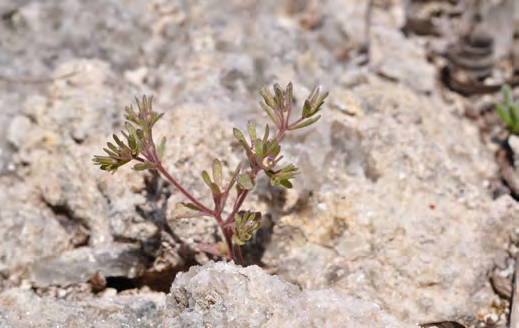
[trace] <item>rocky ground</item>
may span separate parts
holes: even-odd
[[[503,178],[504,167],[510,169],[509,152],[499,162],[497,154],[508,152],[505,132],[493,109],[501,98],[499,86],[512,75],[507,55],[511,51],[510,30],[487,30],[495,39],[488,79],[480,84],[465,83],[452,68],[464,55],[448,48],[463,28],[466,1],[430,1],[414,8],[405,1],[312,0],[260,1],[74,0],[0,1],[0,327],[274,327],[395,327],[417,327],[428,322],[455,321],[470,327],[504,327],[507,323],[519,233],[519,207],[513,186],[514,172]],[[173,219],[172,209],[183,196],[163,179],[151,173],[137,173],[124,166],[113,176],[92,165],[91,159],[124,124],[123,109],[141,94],[153,95],[155,110],[165,113],[154,134],[168,139],[164,160],[170,172],[198,197],[210,201],[200,175],[216,157],[223,160],[228,174],[244,157],[232,134],[233,126],[243,130],[249,118],[261,125],[268,121],[258,104],[260,87],[292,81],[298,107],[316,84],[330,91],[321,120],[306,131],[287,136],[282,147],[286,157],[302,170],[291,190],[279,190],[262,179],[244,207],[263,211],[263,224],[244,254],[250,267],[239,268],[197,250],[194,243],[218,240],[218,225],[209,219]],[[484,10],[490,20],[512,12],[504,0]],[[445,81],[445,65],[451,68]]]

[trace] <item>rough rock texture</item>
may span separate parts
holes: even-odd
[[[108,246],[96,248],[83,247],[70,251],[62,253],[59,257],[54,258],[52,257],[36,260],[30,268],[31,280],[35,287],[48,287],[53,285],[66,286],[87,281],[93,277],[98,272],[105,276],[134,278],[139,276],[144,267],[146,260],[138,247],[127,244],[111,244]]]
[[[297,154],[308,159],[301,168],[306,171],[317,171],[327,162],[327,174],[322,176],[320,181],[310,180],[312,193],[287,193],[286,204],[299,204],[286,213],[284,204],[280,204],[272,238],[263,260],[285,278],[306,288],[338,288],[379,303],[385,309],[401,318],[427,321],[432,311],[440,318],[451,318],[481,311],[493,300],[493,292],[487,281],[487,272],[504,253],[510,234],[519,223],[515,214],[519,208],[516,202],[508,196],[493,201],[489,195],[490,179],[496,168],[491,155],[481,146],[476,129],[468,126],[450,111],[447,105],[415,95],[408,89],[371,78],[369,83],[355,88],[341,97],[345,102],[358,105],[356,116],[346,116],[332,109],[319,128],[300,140],[304,145],[310,139],[314,148]],[[316,148],[324,155],[315,158]]]
[[[33,291],[23,288],[14,288],[0,294],[0,328],[24,328],[28,327],[35,328],[58,327],[97,327],[101,328],[122,327],[142,328],[149,327],[158,327],[161,321],[159,310],[164,304],[163,294],[149,293],[142,295],[109,295],[98,298],[91,298],[80,301],[74,301],[37,296]]]
[[[434,68],[426,59],[423,42],[402,34],[402,1],[282,1],[231,0],[224,4],[214,1],[82,1],[78,0],[18,1],[0,0],[0,216],[0,289],[10,300],[9,310],[25,327],[45,312],[59,325],[79,326],[100,318],[87,304],[37,296],[48,288],[64,291],[68,284],[86,284],[94,272],[106,276],[111,291],[117,279],[168,288],[176,273],[209,259],[193,247],[196,242],[215,242],[218,230],[212,220],[172,220],[171,209],[183,197],[163,180],[150,174],[135,174],[126,166],[112,176],[91,165],[92,155],[99,154],[106,141],[123,127],[123,108],[141,94],[153,94],[156,111],[167,113],[154,134],[168,138],[164,164],[183,185],[208,202],[200,172],[215,158],[223,159],[227,175],[244,157],[232,136],[232,126],[243,129],[248,119],[263,125],[267,120],[259,108],[257,90],[262,86],[293,81],[297,107],[315,84],[321,84],[330,92],[321,121],[309,130],[289,135],[282,145],[286,160],[298,165],[302,172],[291,191],[280,191],[262,180],[243,208],[263,211],[265,222],[255,242],[261,246],[260,262],[282,278],[303,287],[303,293],[288,286],[295,298],[291,306],[308,306],[321,302],[322,292],[305,291],[319,288],[338,298],[365,300],[356,304],[369,313],[380,313],[371,302],[404,323],[464,318],[474,322],[479,314],[487,312],[497,298],[488,284],[487,273],[504,259],[510,233],[518,226],[517,203],[508,196],[493,200],[491,186],[498,172],[492,156],[496,146],[482,142],[474,125],[463,116],[460,97],[449,93],[446,98],[436,82]],[[113,247],[108,261],[74,261]],[[111,324],[123,325],[136,319],[130,312],[121,312]],[[64,308],[74,308],[85,317],[62,314]],[[126,249],[132,249],[134,263],[118,267],[128,259]],[[37,288],[38,294],[18,289],[19,285]],[[2,319],[6,325],[18,323],[10,316]],[[22,316],[33,303],[33,317]],[[219,278],[204,270],[208,281]],[[276,281],[286,287],[277,277],[262,277]],[[47,269],[60,265],[60,273]],[[123,296],[113,295],[114,305]]]
[[[243,268],[230,263],[219,262],[219,263],[210,262],[201,267],[193,267],[186,273],[179,274],[171,288],[171,293],[167,296],[163,328],[190,327],[292,327],[340,327],[344,328],[363,327],[400,328],[415,327],[399,321],[387,314],[374,303],[358,299],[339,291],[331,290],[302,290],[297,286],[286,282],[278,277],[269,275],[262,269],[256,266]]]

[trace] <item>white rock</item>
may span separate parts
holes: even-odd
[[[301,290],[298,286],[291,284],[276,276],[269,275],[256,265],[244,268],[231,263],[217,262],[209,262],[203,266],[193,267],[186,273],[178,274],[167,297],[163,328],[190,327],[263,327],[268,328],[291,327],[325,327],[350,328],[365,327],[396,328],[417,327],[399,321],[387,314],[373,302],[359,299],[337,290]]]

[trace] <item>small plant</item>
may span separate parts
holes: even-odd
[[[503,102],[497,105],[497,112],[500,118],[505,124],[508,131],[513,134],[519,135],[519,103],[513,101],[512,92],[510,86],[504,85],[502,89],[503,97]]]
[[[154,125],[163,115],[152,111],[152,98],[144,96],[141,101],[136,99],[138,112],[134,111],[133,106],[126,107],[125,124],[126,132],[122,131],[123,139],[114,134],[113,137],[115,144],[109,141],[104,149],[106,156],[94,156],[93,161],[103,170],[114,173],[122,166],[132,161],[138,162],[132,168],[137,171],[157,170],[181,192],[190,202],[176,204],[175,217],[180,218],[207,216],[215,218],[223,234],[223,242],[212,244],[199,244],[200,249],[209,253],[228,258],[243,265],[243,261],[240,246],[250,240],[254,231],[259,227],[262,213],[241,210],[242,204],[255,185],[259,173],[264,172],[269,178],[272,184],[291,189],[293,180],[299,173],[298,168],[291,164],[279,168],[278,165],[282,159],[280,143],[287,132],[306,127],[318,121],[321,115],[315,115],[320,111],[328,92],[322,93],[320,88],[315,88],[304,102],[300,117],[291,123],[293,92],[292,85],[290,82],[284,91],[275,83],[273,94],[265,87],[260,92],[264,102],[259,103],[272,121],[276,129],[276,134],[271,134],[269,124],[266,125],[263,136],[258,136],[255,125],[249,121],[247,125],[249,141],[239,129],[234,129],[234,135],[243,148],[249,164],[244,167],[239,165],[225,182],[222,172],[222,163],[217,159],[213,160],[211,176],[207,171],[202,171],[202,178],[210,190],[214,203],[211,207],[203,204],[182,187],[164,168],[161,161],[165,150],[166,139],[162,138],[158,146],[154,143],[152,131]],[[236,198],[229,215],[224,218],[223,213],[231,190],[236,190]]]

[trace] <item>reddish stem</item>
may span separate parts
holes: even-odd
[[[241,266],[244,266],[244,263],[242,254],[240,245],[237,245],[237,250],[238,258],[240,262]]]
[[[235,216],[238,211],[241,207],[244,201],[247,196],[249,191],[248,190],[244,190],[237,198],[236,202],[233,208],[233,210],[226,220],[225,219],[224,225],[227,225],[233,222]]]
[[[213,217],[216,217],[216,213],[213,211],[209,209],[197,200],[180,185],[164,168],[161,163],[158,163],[156,167],[159,172],[165,176],[179,191],[193,203],[202,210],[202,212]]]

